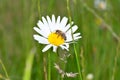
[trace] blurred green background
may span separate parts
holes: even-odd
[[[51,68],[52,66],[52,80],[60,80],[58,79],[57,78],[58,74],[57,70],[53,67],[55,62],[59,61],[59,57],[55,52],[55,54],[51,51],[45,52],[47,53],[42,54],[41,49],[45,46],[40,44],[39,44],[33,39],[33,35],[35,32],[33,29],[34,26],[36,26],[37,21],[43,16],[49,15],[51,17],[53,13],[54,15],[55,13],[56,17],[60,15],[61,17],[65,16],[68,17],[67,4],[66,0],[12,0],[0,0],[0,58],[5,66],[5,67],[10,78],[10,80],[22,80],[26,63],[25,64],[27,57],[28,56],[32,48],[36,47],[36,50],[32,68],[31,80],[45,80],[45,75],[43,71],[45,64],[47,67],[47,62],[49,61],[46,57],[48,53],[50,53],[52,58],[51,59],[52,63]],[[94,4],[96,0],[84,0],[84,2],[81,2],[81,0],[70,0],[70,6],[69,4],[72,20],[73,20],[75,24],[79,26],[79,30],[82,36],[82,39],[78,40],[77,44],[76,45],[79,58],[82,52],[84,56],[80,58],[80,66],[81,64],[83,76],[83,80],[87,80],[86,77],[89,73],[92,73],[94,77],[93,80],[112,80],[113,72],[114,67],[115,69],[114,78],[113,80],[120,80],[120,53],[119,42],[113,34],[107,27],[106,29],[106,24],[111,25],[108,27],[111,27],[112,31],[118,36],[120,36],[120,0],[106,0],[106,7],[100,7],[105,4],[99,5],[98,3],[97,9]],[[70,48],[70,52],[68,52],[72,55],[66,60],[68,61],[66,65],[65,71],[70,72],[78,72],[76,68],[75,56],[74,53],[73,46],[71,43]],[[0,75],[6,77],[3,69],[1,63],[0,66]],[[65,77],[64,80],[78,80],[78,78],[69,78]],[[105,22],[103,22],[95,15],[99,15]],[[95,14],[88,9],[94,10]],[[87,4],[88,8],[85,7],[84,4]],[[44,57],[46,58],[46,62],[44,61]]]

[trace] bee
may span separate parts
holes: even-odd
[[[58,34],[58,38],[60,36],[65,40],[66,40],[66,36],[65,33],[61,32],[63,31],[58,30],[57,29],[55,33]]]

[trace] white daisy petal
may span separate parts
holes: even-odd
[[[60,24],[60,16],[58,16],[56,23],[56,24]]]
[[[78,28],[77,24],[76,26],[75,24],[72,28],[72,32],[74,33]]]
[[[72,40],[72,36],[71,32],[72,34],[71,30],[68,30],[65,35],[66,35],[66,42],[72,41],[73,39]]]
[[[61,24],[60,24],[60,16],[57,17],[57,20],[55,24],[55,27],[54,27],[55,29],[54,30],[57,30],[58,28],[60,30],[63,31],[61,30]],[[56,27],[56,28],[55,28]]]
[[[77,36],[79,37],[75,37],[74,40],[76,40],[82,38],[82,36]]]
[[[52,14],[52,23],[50,24],[51,32],[53,32],[57,30],[58,29],[59,29],[58,25],[56,25],[55,18],[54,14],[53,16]]]
[[[62,18],[60,25],[61,23],[61,27],[65,28],[66,24],[67,24],[68,18],[64,17],[63,16],[63,20]]]
[[[41,34],[40,31],[40,29],[36,27],[33,27],[34,30],[40,34]]]
[[[39,20],[37,24],[40,29],[40,30],[46,28],[48,28],[48,26],[45,26],[49,24],[47,22],[47,24]]]
[[[78,28],[79,27],[75,25],[67,31],[66,34],[69,34],[70,36],[70,34],[75,32]],[[72,31],[72,32],[71,33],[71,31]]]
[[[40,20],[39,20],[37,24],[40,29],[41,30],[45,32],[45,33],[48,32],[50,33],[50,30],[48,26],[43,24]]]
[[[80,33],[77,33],[73,34],[73,37],[77,37],[80,36]]]
[[[52,23],[55,24],[55,15],[52,15]]]
[[[49,34],[48,30],[47,32],[43,32],[45,31],[38,29],[40,28],[34,27],[33,29],[41,35],[46,38],[47,38]]]
[[[47,16],[47,20],[49,24],[52,23],[52,22],[49,16]]]
[[[66,42],[72,41],[73,39],[72,38],[72,34],[71,33],[74,33],[78,28],[78,26],[74,25],[76,26],[74,26],[66,32],[66,36],[67,36]],[[71,31],[72,28],[72,32]],[[74,37],[74,36],[73,35],[73,37]]]
[[[70,28],[70,24],[69,24],[62,30],[65,32]]]
[[[65,50],[69,51],[69,44],[67,43],[65,43],[59,46],[63,49],[67,49]]]
[[[76,26],[75,24],[73,27],[69,29],[66,33],[69,33],[67,34],[71,33],[71,30],[73,34],[78,28],[77,24]]]
[[[52,46],[53,45],[49,44],[45,46],[42,51],[43,52],[47,51],[48,49],[52,47]]]
[[[56,52],[57,50],[57,46],[53,46],[53,52]]]
[[[60,46],[62,49],[66,49],[68,52],[69,50],[66,46],[62,45],[61,45]]]
[[[50,30],[51,32],[51,30],[53,26],[52,27],[52,22],[49,16],[47,16],[48,26],[48,27]]]
[[[64,50],[66,48],[62,45],[59,46]]]
[[[44,44],[49,44],[48,40],[45,38],[41,36],[37,35],[33,35],[34,39],[38,41],[39,43]]]
[[[68,48],[69,48],[69,44],[68,43],[64,43],[64,45]]]
[[[67,37],[67,38],[65,42],[69,42],[73,40],[71,35],[70,35],[68,36]]]
[[[42,17],[42,21],[43,21],[45,28],[46,26],[48,30],[51,30],[51,28],[50,28],[48,23],[44,17]]]
[[[70,25],[70,23],[68,24],[67,25],[63,30],[63,32],[65,32],[70,29],[70,26],[74,24],[73,23],[72,21]]]
[[[46,25],[48,24],[45,18],[43,17],[42,16],[42,20],[45,26]]]
[[[37,24],[40,29],[44,28],[44,24],[39,20]]]
[[[67,35],[66,33],[67,38],[66,41],[66,42],[70,42],[73,41],[73,39],[74,38],[75,41],[76,40],[80,38],[82,38],[82,36],[80,36],[80,33],[77,33],[73,34],[73,37],[72,39],[72,35],[70,31],[70,29]]]

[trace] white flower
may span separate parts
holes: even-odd
[[[89,73],[86,78],[88,79],[86,80],[93,80],[94,76],[92,73]]]
[[[69,44],[74,40],[79,40],[77,39],[81,38],[80,33],[75,33],[75,32],[78,28],[78,26],[77,25],[73,25],[73,22],[71,23],[72,25],[71,27],[69,22],[69,24],[67,24],[68,20],[68,18],[64,17],[63,16],[62,20],[60,20],[60,16],[57,17],[57,20],[56,20],[54,15],[52,15],[52,19],[51,20],[49,16],[45,17],[47,18],[43,17],[42,18],[41,22],[40,19],[37,24],[38,27],[34,27],[34,30],[40,34],[38,35],[39,34],[35,34],[33,35],[34,39],[38,41],[39,43],[47,45],[43,48],[42,52],[44,52],[48,50],[49,48],[53,47],[53,51],[56,52],[58,46],[62,48],[63,49],[69,50]]]
[[[95,8],[102,10],[106,10],[107,6],[107,4],[105,0],[95,0],[94,2]]]

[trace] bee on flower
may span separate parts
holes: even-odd
[[[44,52],[51,48],[52,47],[53,47],[53,51],[56,52],[58,47],[62,47],[60,48],[67,50],[68,52],[69,48],[69,45],[70,43],[79,39],[83,37],[80,36],[80,33],[75,33],[78,28],[78,26],[77,25],[73,25],[73,22],[72,22],[68,24],[68,19],[67,17],[63,17],[61,20],[59,15],[57,18],[58,19],[55,19],[55,15],[52,15],[52,19],[51,20],[49,16],[46,16],[46,18],[44,17],[43,16],[41,21],[40,19],[37,24],[38,27],[34,27],[33,29],[39,34],[34,34],[33,36],[35,40],[39,42],[40,44],[44,44],[46,45],[42,50],[42,52]]]

